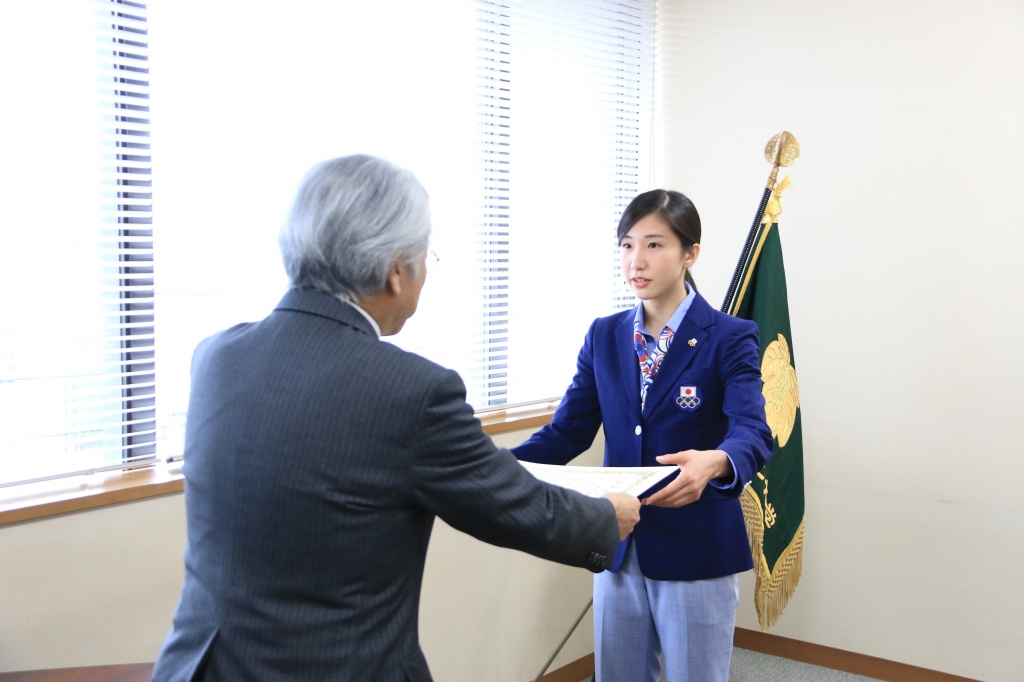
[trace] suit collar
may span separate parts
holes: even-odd
[[[330,294],[310,289],[291,289],[284,296],[274,310],[286,310],[315,315],[334,320],[340,323],[358,330],[376,338],[376,333],[371,324],[362,313],[352,305]]]

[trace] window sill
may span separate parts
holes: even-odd
[[[0,489],[0,526],[179,492],[185,487],[180,462],[122,472],[107,472],[84,476],[53,480]],[[539,403],[508,410],[495,410],[477,413],[486,433],[494,434],[542,426],[550,421],[558,402]]]
[[[106,472],[83,476],[63,478],[0,489],[0,526],[77,511],[182,491],[183,481],[180,462],[173,465],[161,465],[122,472]]]

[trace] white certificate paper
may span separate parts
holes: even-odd
[[[601,467],[549,465],[526,462],[520,462],[529,472],[542,481],[570,489],[594,497],[599,497],[608,492],[625,492],[638,497],[666,478],[678,472],[678,466],[633,467]]]

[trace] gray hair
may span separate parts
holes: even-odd
[[[302,180],[279,239],[284,265],[292,286],[360,299],[367,298],[384,289],[392,263],[408,264],[419,269],[417,258],[428,249],[431,228],[427,192],[411,172],[383,159],[366,155],[354,155],[321,162],[312,168]]]

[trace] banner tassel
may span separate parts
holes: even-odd
[[[764,631],[772,627],[777,621],[795,590],[802,574],[802,548],[804,533],[804,520],[802,519],[791,541],[776,563],[774,572],[770,570],[763,554],[755,549],[754,554],[755,589],[754,600],[760,628]],[[756,494],[748,487],[740,497],[741,504],[746,522],[749,540],[752,548],[761,548],[763,544],[764,525],[762,508]]]

